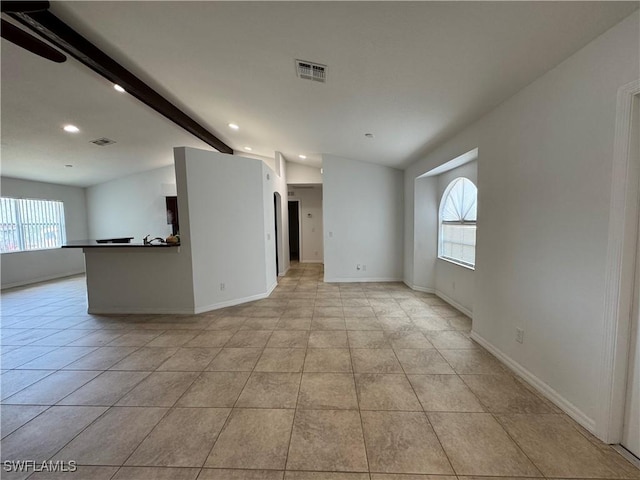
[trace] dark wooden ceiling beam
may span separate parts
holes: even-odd
[[[212,133],[157,92],[147,84],[117,62],[49,11],[26,13],[9,13],[10,16],[96,72],[111,82],[120,85],[130,94],[193,135],[223,153],[233,154],[233,149],[227,145]]]

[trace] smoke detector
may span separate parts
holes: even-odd
[[[326,83],[327,66],[307,61],[296,59],[296,73],[299,78],[313,81],[322,83]]]
[[[112,140],[105,137],[104,137],[97,139],[90,142],[96,145],[101,146],[106,146],[114,144],[116,142]]]

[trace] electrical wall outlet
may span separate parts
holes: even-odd
[[[517,342],[522,344],[524,340],[524,330],[519,328],[517,328],[516,331],[516,340]]]
[[[224,291],[225,289],[225,283],[220,283],[220,291]]]
[[[365,271],[367,270],[367,268],[366,264],[363,264],[362,266],[362,270]]]

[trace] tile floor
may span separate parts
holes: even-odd
[[[608,446],[600,443],[469,339],[470,321],[434,296],[412,291],[400,284],[324,284],[320,265],[294,265],[268,299],[197,316],[92,316],[86,314],[84,278],[79,277],[3,292],[2,297],[1,414],[2,460],[75,460],[79,466],[77,473],[2,473],[5,479],[220,480],[247,479],[324,480],[409,480],[466,477],[595,478],[639,479],[639,471]]]

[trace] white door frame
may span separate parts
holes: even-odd
[[[277,276],[283,276],[286,272],[284,254],[284,230],[282,214],[282,197],[279,191],[274,191],[274,207],[275,223],[277,231],[276,236],[276,245],[278,269]]]
[[[631,288],[626,287],[633,284],[632,277],[635,272],[635,262],[638,221],[640,211],[638,203],[638,168],[630,163],[630,147],[634,96],[640,95],[640,79],[618,89],[617,100],[614,148],[605,285],[602,356],[601,362],[598,417],[596,421],[596,435],[607,443],[619,443],[622,438],[629,352],[630,318],[633,299]]]

